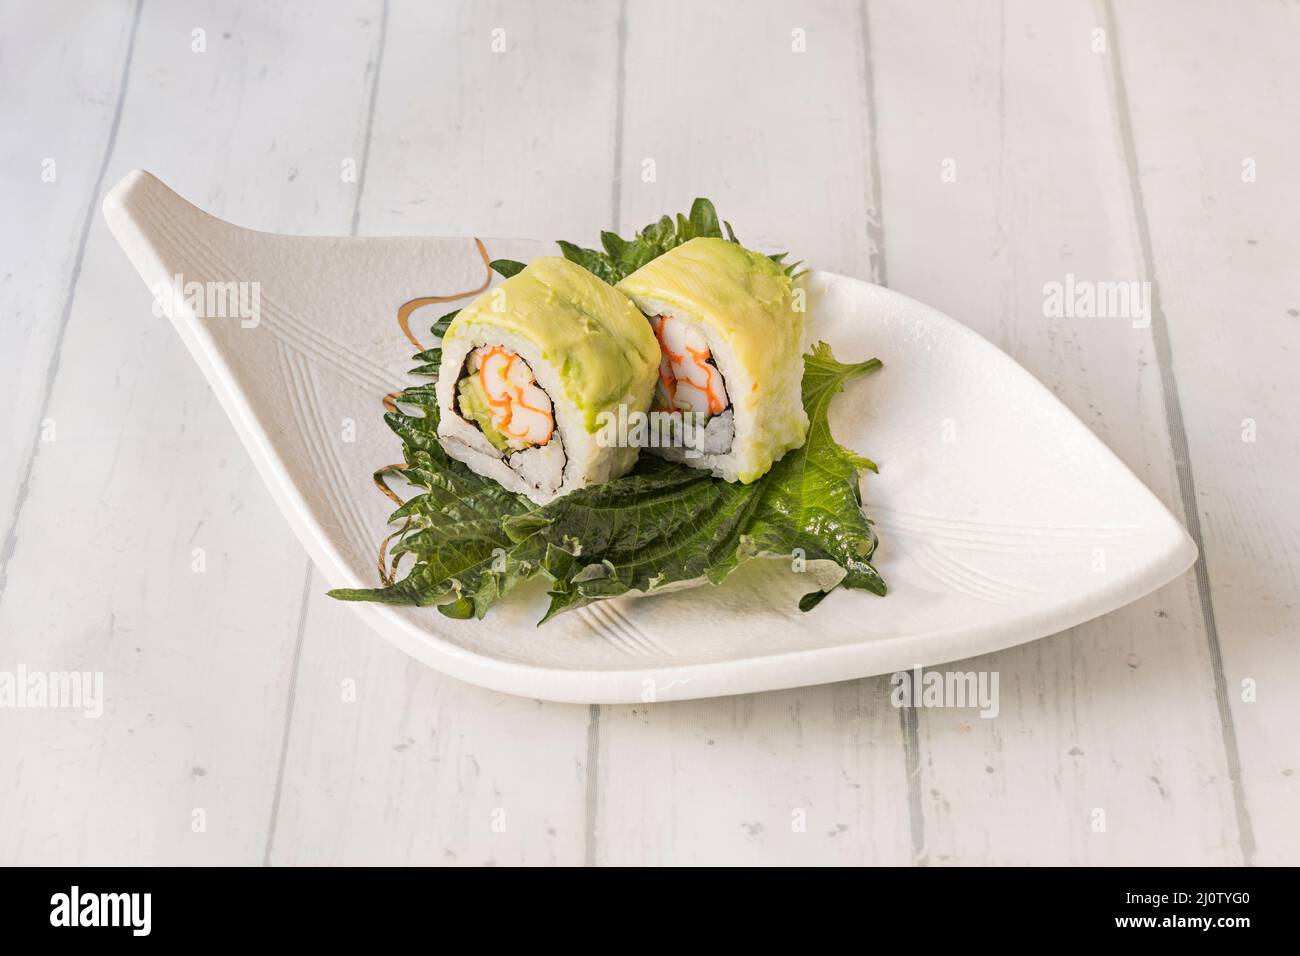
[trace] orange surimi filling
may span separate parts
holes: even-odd
[[[544,391],[535,384],[535,379],[525,363],[514,353],[500,346],[478,348],[475,352],[479,362],[479,380],[491,408],[493,426],[508,437],[534,445],[544,445],[550,440],[555,428],[551,403]]]
[[[679,322],[671,324],[673,320],[668,316],[658,315],[650,318],[661,349],[659,379],[669,403],[668,411],[685,411],[706,412],[711,415],[721,413],[730,403],[719,370],[710,362],[711,354],[699,333]]]

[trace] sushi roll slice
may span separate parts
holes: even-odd
[[[803,315],[792,307],[792,282],[777,263],[736,243],[716,238],[695,238],[653,260],[617,284],[648,319],[661,350],[653,410],[692,417],[693,429],[680,429],[692,447],[661,447],[652,449],[668,459],[707,469],[724,480],[749,483],[764,475],[787,451],[803,446],[809,425],[801,400]]]
[[[623,475],[634,464],[639,449],[598,441],[603,411],[617,416],[620,408],[645,413],[655,386],[660,351],[651,328],[632,303],[622,294],[581,267],[561,258],[542,258],[478,298],[455,316],[442,339],[441,372],[435,389],[440,411],[438,434],[446,453],[503,486],[540,504],[584,486]]]

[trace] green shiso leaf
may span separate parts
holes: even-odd
[[[821,343],[805,360],[803,402],[813,424],[804,448],[786,454],[764,477],[749,485],[727,482],[695,469],[646,455],[629,476],[564,496],[522,519],[508,519],[507,526],[548,522],[535,533],[546,541],[541,569],[551,582],[547,619],[562,611],[634,590],[647,592],[682,581],[704,580],[717,585],[745,559],[758,555],[792,555],[799,548],[807,560],[832,560],[846,572],[840,585],[884,595],[886,584],[869,561],[878,541],[860,505],[859,472],[874,465],[833,441],[826,419],[830,401],[848,381],[881,367],[878,360],[848,365],[835,361],[828,347]],[[825,595],[815,592],[801,600],[800,609],[809,610]]]
[[[526,268],[526,264],[514,260],[502,259],[489,261],[489,267],[505,278],[509,278]]]
[[[413,361],[422,363],[410,371],[414,375],[436,377],[440,368],[441,356],[441,348],[440,344],[413,355]],[[460,310],[456,310],[443,316],[435,322],[431,328],[431,335],[440,340]],[[412,389],[407,389],[402,395],[412,394]]]
[[[406,481],[422,490],[390,515],[390,523],[401,525],[401,536],[390,552],[395,565],[408,555],[415,557],[407,576],[387,587],[374,589],[338,589],[328,593],[339,599],[426,606],[437,604],[448,617],[482,617],[490,605],[522,578],[537,574],[537,563],[527,542],[513,543],[504,535],[504,520],[530,512],[535,506],[525,498],[509,492],[446,455],[437,439],[438,405],[431,384],[406,390],[399,399],[402,405],[420,409],[420,416],[401,410],[384,415],[386,422],[403,441]]]
[[[658,256],[692,239],[700,237],[722,238],[740,244],[730,224],[721,222],[712,203],[706,198],[696,198],[688,215],[664,216],[640,230],[632,240],[625,240],[611,232],[601,232],[602,250],[584,248],[564,240],[557,241],[564,256],[610,284],[615,284]],[[770,257],[783,266],[787,274],[792,274],[795,267],[783,264],[784,254]]]
[[[694,238],[703,237],[722,238],[740,244],[730,223],[720,221],[713,204],[706,198],[696,198],[688,214],[678,214],[674,217],[664,216],[639,231],[633,239],[627,241],[613,232],[601,232],[601,249],[588,249],[565,240],[558,240],[563,255],[608,283],[614,284],[663,253]],[[499,259],[490,262],[490,268],[508,279],[525,268],[525,264],[513,260]],[[784,263],[785,253],[769,256],[791,276],[799,264],[789,265]]]
[[[405,528],[391,555],[396,559],[415,558],[406,577],[386,588],[331,590],[336,599],[438,606],[443,613],[454,618],[482,617],[490,605],[524,579],[543,574],[550,584],[550,605],[543,622],[563,611],[635,590],[652,591],[673,583],[697,580],[718,584],[745,559],[758,555],[791,555],[799,548],[807,560],[831,560],[846,572],[838,586],[884,594],[887,586],[870,562],[878,540],[861,507],[858,476],[875,465],[835,442],[826,423],[830,401],[847,383],[880,367],[878,359],[849,365],[838,362],[824,343],[804,358],[803,402],[812,424],[805,447],[788,453],[763,477],[749,485],[727,482],[686,466],[645,455],[628,476],[568,494],[540,508],[444,455],[436,439],[437,406],[431,388],[406,390],[400,404],[419,407],[424,414],[391,413],[385,417],[406,448],[406,479],[423,490],[390,517]],[[807,611],[826,595],[818,590],[805,596],[798,606]]]
[[[524,580],[540,576],[549,582],[550,605],[541,622],[567,610],[634,591],[649,592],[684,581],[719,584],[744,560],[765,554],[835,562],[845,574],[835,586],[886,594],[886,584],[871,563],[878,540],[863,510],[858,481],[863,471],[877,471],[874,463],[835,442],[828,425],[829,404],[848,382],[882,367],[878,359],[848,365],[837,361],[826,343],[818,343],[804,359],[802,399],[811,424],[806,445],[785,455],[766,475],[749,485],[729,483],[701,471],[646,454],[627,476],[568,494],[540,508],[447,456],[437,439],[438,410],[434,383],[406,388],[385,420],[404,443],[404,477],[418,492],[389,517],[399,530],[390,553],[394,571],[406,566],[405,576],[383,588],[336,589],[328,593],[337,599],[431,606],[453,619],[482,618],[491,605]],[[688,216],[663,217],[628,240],[603,232],[601,252],[559,242],[564,255],[606,281],[614,283],[667,250],[700,235],[737,240],[729,223],[721,223],[710,201],[697,198]],[[437,345],[416,355],[416,375],[437,375],[442,350]],[[829,593],[819,589],[803,596],[797,606],[809,612]],[[507,278],[523,268],[522,264],[497,259],[491,267]],[[441,317],[430,331],[440,339],[456,312]]]

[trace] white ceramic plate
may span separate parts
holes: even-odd
[[[567,702],[629,702],[734,694],[841,680],[964,658],[1044,637],[1120,607],[1163,585],[1193,564],[1196,550],[1188,535],[1156,497],[1042,385],[999,350],[954,320],[902,295],[855,279],[815,272],[808,276],[810,336],[830,342],[841,360],[884,359],[884,370],[854,384],[832,405],[831,426],[838,440],[879,462],[882,472],[865,480],[864,497],[882,538],[874,561],[891,588],[889,597],[837,590],[808,615],[795,608],[810,582],[781,561],[751,561],[719,587],[599,603],[535,627],[546,601],[541,586],[510,597],[480,622],[451,621],[432,609],[351,604],[372,627],[411,655],[458,678],[506,692]],[[396,308],[415,297],[465,293],[486,281],[485,263],[475,240],[446,238],[325,238],[282,236],[245,230],[206,215],[145,172],[132,172],[105,199],[104,212],[114,235],[150,288],[174,281],[258,283],[259,323],[200,315],[189,303],[173,303],[171,319],[223,405],[288,520],[331,586],[375,586],[378,548],[392,504],[371,483],[375,468],[401,459],[399,442],[382,422],[381,397],[408,384],[413,348],[396,324]],[[490,257],[526,260],[556,251],[548,241],[483,240]],[[454,304],[417,310],[410,323],[417,337]]]

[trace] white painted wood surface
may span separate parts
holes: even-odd
[[[0,668],[103,670],[108,703],[99,721],[56,710],[0,710],[0,863],[484,863],[1300,863],[1296,734],[1300,430],[1296,417],[1300,292],[1295,278],[1300,10],[1277,4],[662,3],[177,3],[4,3],[0,24]],[[104,190],[131,167],[146,167],[218,216],[286,232],[593,236],[599,228],[629,229],[708,194],[744,238],[927,300],[987,335],[1056,391],[1199,536],[1204,559],[1195,572],[1128,608],[1047,640],[959,665],[1001,674],[1001,713],[893,708],[886,678],[732,699],[589,709],[514,699],[466,686],[409,662],[328,598],[190,360],[109,237],[96,208]],[[1042,286],[1069,274],[1091,281],[1152,281],[1153,321],[1044,318]]]

